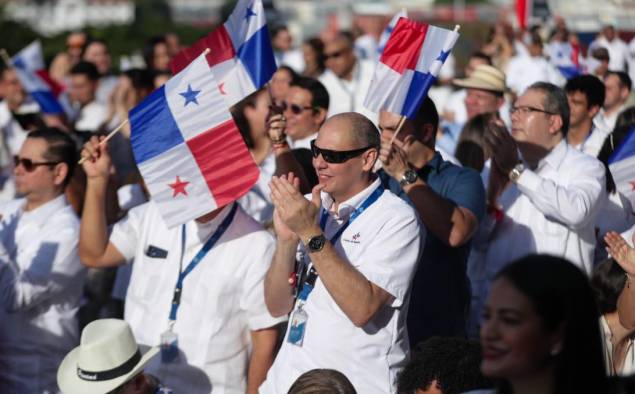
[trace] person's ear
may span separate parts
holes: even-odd
[[[372,149],[368,149],[363,155],[363,170],[366,171],[371,171],[373,168],[376,161],[378,157],[378,151],[377,147]]]
[[[54,170],[54,184],[57,186],[63,185],[67,175],[68,175],[69,171],[69,167],[67,163],[62,162],[55,165]]]
[[[555,134],[560,131],[562,130],[563,125],[563,121],[562,116],[558,115],[552,115],[550,116],[549,125],[549,133],[551,134]]]
[[[593,105],[588,108],[588,113],[591,118],[594,118],[600,110],[601,107],[597,105]]]
[[[323,108],[318,108],[313,110],[313,116],[317,125],[322,125],[326,119],[327,114],[327,110]]]

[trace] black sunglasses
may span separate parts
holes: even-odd
[[[315,109],[314,107],[310,106],[301,106],[297,104],[289,104],[286,102],[282,102],[280,108],[281,106],[282,111],[286,111],[286,109],[289,109],[294,115],[298,115],[304,111],[305,110],[311,110]]]
[[[325,61],[331,58],[337,58],[345,54],[348,50],[349,49],[344,49],[328,54],[324,53],[323,57]]]
[[[353,150],[345,151],[337,151],[324,149],[320,148],[315,145],[315,140],[312,140],[310,143],[312,155],[315,159],[321,154],[324,160],[328,163],[343,163],[352,158],[356,157],[360,155],[369,149],[376,148],[375,146],[370,146],[363,148]]]
[[[34,171],[38,166],[48,165],[49,166],[58,164],[61,162],[34,162],[30,159],[26,158],[21,158],[17,156],[14,156],[14,167],[18,168],[17,167],[21,164],[25,171],[30,172]]]

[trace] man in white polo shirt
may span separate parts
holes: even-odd
[[[90,267],[109,267],[134,262],[125,305],[125,317],[139,343],[148,346],[163,345],[160,361],[152,363],[145,369],[178,393],[201,394],[210,392],[228,394],[256,393],[272,361],[278,333],[274,326],[285,319],[271,317],[264,303],[263,281],[273,252],[274,243],[272,237],[234,202],[178,227],[168,229],[153,201],[128,211],[128,216],[115,225],[109,238],[106,227],[104,205],[111,161],[106,148],[100,146],[94,136],[85,146],[81,156],[90,158],[83,163],[88,182],[80,232],[80,256],[84,264]]]
[[[315,368],[337,369],[348,377],[359,393],[369,394],[395,392],[397,374],[407,361],[408,341],[405,323],[411,279],[414,274],[423,236],[415,211],[407,204],[389,191],[385,191],[372,170],[378,155],[380,141],[378,131],[369,119],[357,113],[344,113],[330,118],[321,128],[312,146],[313,161],[320,183],[314,188],[309,201],[297,191],[298,183],[294,175],[272,179],[272,198],[275,208],[274,220],[278,240],[274,257],[265,282],[265,301],[273,316],[291,315],[286,338],[260,392],[267,394],[286,393],[295,379],[303,373]],[[296,268],[296,249],[300,257]],[[301,275],[294,281],[293,271]]]

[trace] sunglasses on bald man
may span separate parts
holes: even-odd
[[[312,155],[316,159],[320,154],[327,163],[337,163],[335,164],[343,163],[347,161],[352,158],[356,157],[360,155],[369,149],[376,148],[375,146],[370,146],[363,148],[353,150],[343,151],[338,151],[319,148],[319,147],[314,144],[316,140],[312,140],[310,143]]]

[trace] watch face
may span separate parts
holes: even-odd
[[[417,173],[413,170],[409,170],[405,172],[404,177],[408,183],[413,183],[416,181],[417,177]]]
[[[312,237],[309,241],[307,245],[310,251],[320,251],[323,247],[325,243],[325,238],[322,234],[318,236]]]

